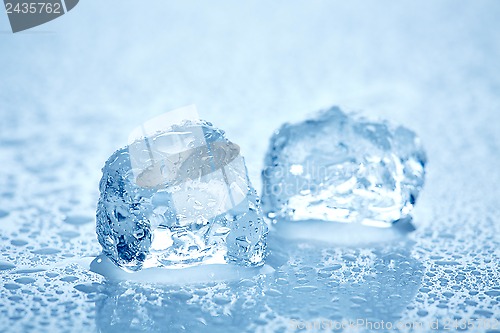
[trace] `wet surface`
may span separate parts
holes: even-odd
[[[500,106],[498,73],[500,53],[498,42],[498,4],[491,2],[489,8],[472,5],[458,9],[452,1],[418,7],[395,7],[391,12],[379,4],[348,7],[320,2],[307,10],[296,4],[282,3],[285,9],[261,3],[240,7],[228,4],[227,11],[210,11],[200,2],[195,9],[179,4],[165,9],[172,28],[159,34],[158,25],[147,22],[165,22],[163,15],[152,10],[139,19],[123,8],[116,8],[117,15],[84,29],[80,28],[99,11],[98,5],[82,4],[54,24],[57,34],[26,34],[15,40],[2,34],[6,51],[0,57],[6,66],[0,76],[0,332],[88,332],[183,331],[242,332],[290,331],[320,321],[366,320],[411,323],[440,321],[436,330],[447,331],[451,320],[471,321],[476,326],[468,331],[499,331],[493,320],[500,320],[500,172]],[[144,121],[167,110],[196,101],[200,115],[226,131],[229,139],[240,144],[254,185],[259,189],[259,175],[269,136],[284,120],[296,121],[309,112],[337,103],[400,123],[417,132],[428,152],[427,181],[412,215],[415,230],[387,237],[367,229],[353,231],[315,225],[320,239],[312,231],[309,239],[282,239],[272,230],[268,263],[276,271],[236,281],[175,286],[109,281],[88,269],[89,264],[101,251],[95,235],[95,213],[102,165],[114,150],[126,145],[129,132]],[[178,53],[182,40],[194,41]],[[126,23],[134,18],[145,24],[133,26]],[[81,43],[93,46],[82,56]]]

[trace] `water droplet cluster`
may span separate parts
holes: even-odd
[[[69,126],[62,120],[56,136],[47,135],[45,126],[30,126],[29,133],[16,126],[0,130],[0,153],[2,164],[0,177],[0,332],[34,331],[51,333],[85,331],[121,332],[146,330],[154,332],[169,331],[250,332],[287,331],[292,321],[345,320],[365,317],[374,320],[431,321],[438,319],[460,318],[465,320],[500,319],[500,210],[498,203],[500,181],[497,132],[482,136],[474,135],[477,124],[473,120],[470,128],[457,120],[453,123],[464,133],[463,139],[451,142],[445,137],[437,138],[439,145],[428,145],[429,161],[426,185],[412,216],[417,230],[386,242],[356,245],[295,241],[280,238],[271,230],[269,236],[270,254],[266,262],[276,270],[272,273],[232,282],[209,283],[185,286],[168,286],[111,282],[87,269],[89,262],[102,251],[95,234],[95,214],[102,163],[116,147],[123,126],[103,126],[114,121],[100,117],[84,120],[88,127]],[[440,131],[432,130],[421,137]],[[73,119],[68,123],[75,124],[80,120]],[[445,126],[443,121],[434,126]]]

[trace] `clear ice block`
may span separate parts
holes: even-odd
[[[334,107],[320,113],[317,117],[297,124],[285,124],[273,135],[265,160],[265,164],[262,174],[263,183],[262,204],[265,214],[274,221],[281,219],[290,221],[311,220],[320,220],[350,223],[355,222],[388,228],[394,222],[408,215],[412,209],[424,183],[426,155],[415,133],[401,126],[394,126],[385,121],[375,122],[342,112],[339,108]]]
[[[115,152],[105,164],[100,185],[100,196],[97,212],[97,234],[104,253],[117,265],[127,270],[134,271],[150,267],[182,268],[202,264],[220,264],[233,263],[245,266],[261,266],[265,260],[267,227],[263,219],[258,197],[249,180],[243,157],[239,153],[239,147],[225,138],[224,132],[203,121],[185,121],[179,125],[173,125],[167,130],[156,132],[152,135],[136,140],[128,146]]]

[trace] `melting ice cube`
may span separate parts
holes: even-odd
[[[151,267],[181,268],[203,264],[220,264],[233,263],[245,266],[261,266],[265,260],[267,227],[263,220],[257,195],[250,183],[243,157],[239,153],[239,147],[225,138],[224,133],[207,122],[196,120],[187,120],[161,131],[146,135],[114,153],[105,164],[100,185],[100,196],[97,212],[97,234],[104,253],[118,266],[133,271]]]
[[[308,220],[322,220],[344,222],[359,222],[364,224],[385,227],[391,226],[393,222],[407,216],[413,207],[424,182],[426,155],[415,133],[401,126],[395,127],[386,122],[375,122],[343,113],[337,106],[320,113],[317,117],[298,124],[284,124],[272,137],[265,161],[265,166],[262,174],[263,184],[262,203],[264,211],[270,219],[282,219],[291,221]]]

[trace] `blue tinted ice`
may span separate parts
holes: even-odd
[[[188,121],[181,125],[175,125],[165,131],[135,142],[128,146],[115,152],[105,164],[100,185],[100,196],[97,213],[97,234],[104,253],[118,266],[133,271],[150,267],[186,267],[201,264],[218,264],[233,263],[246,266],[262,266],[265,257],[267,228],[263,220],[257,196],[249,181],[244,161],[239,154],[239,147],[224,137],[224,132],[213,127],[210,123]]]
[[[342,112],[339,108],[334,107],[321,113],[317,117],[298,124],[285,124],[276,132],[271,139],[262,174],[263,182],[263,190],[262,199],[264,212],[271,218],[280,218],[288,220],[325,220],[343,222],[360,222],[364,224],[380,226],[390,226],[392,222],[407,216],[413,207],[424,182],[426,155],[415,133],[408,129],[400,126],[393,126],[386,122],[375,122]]]

